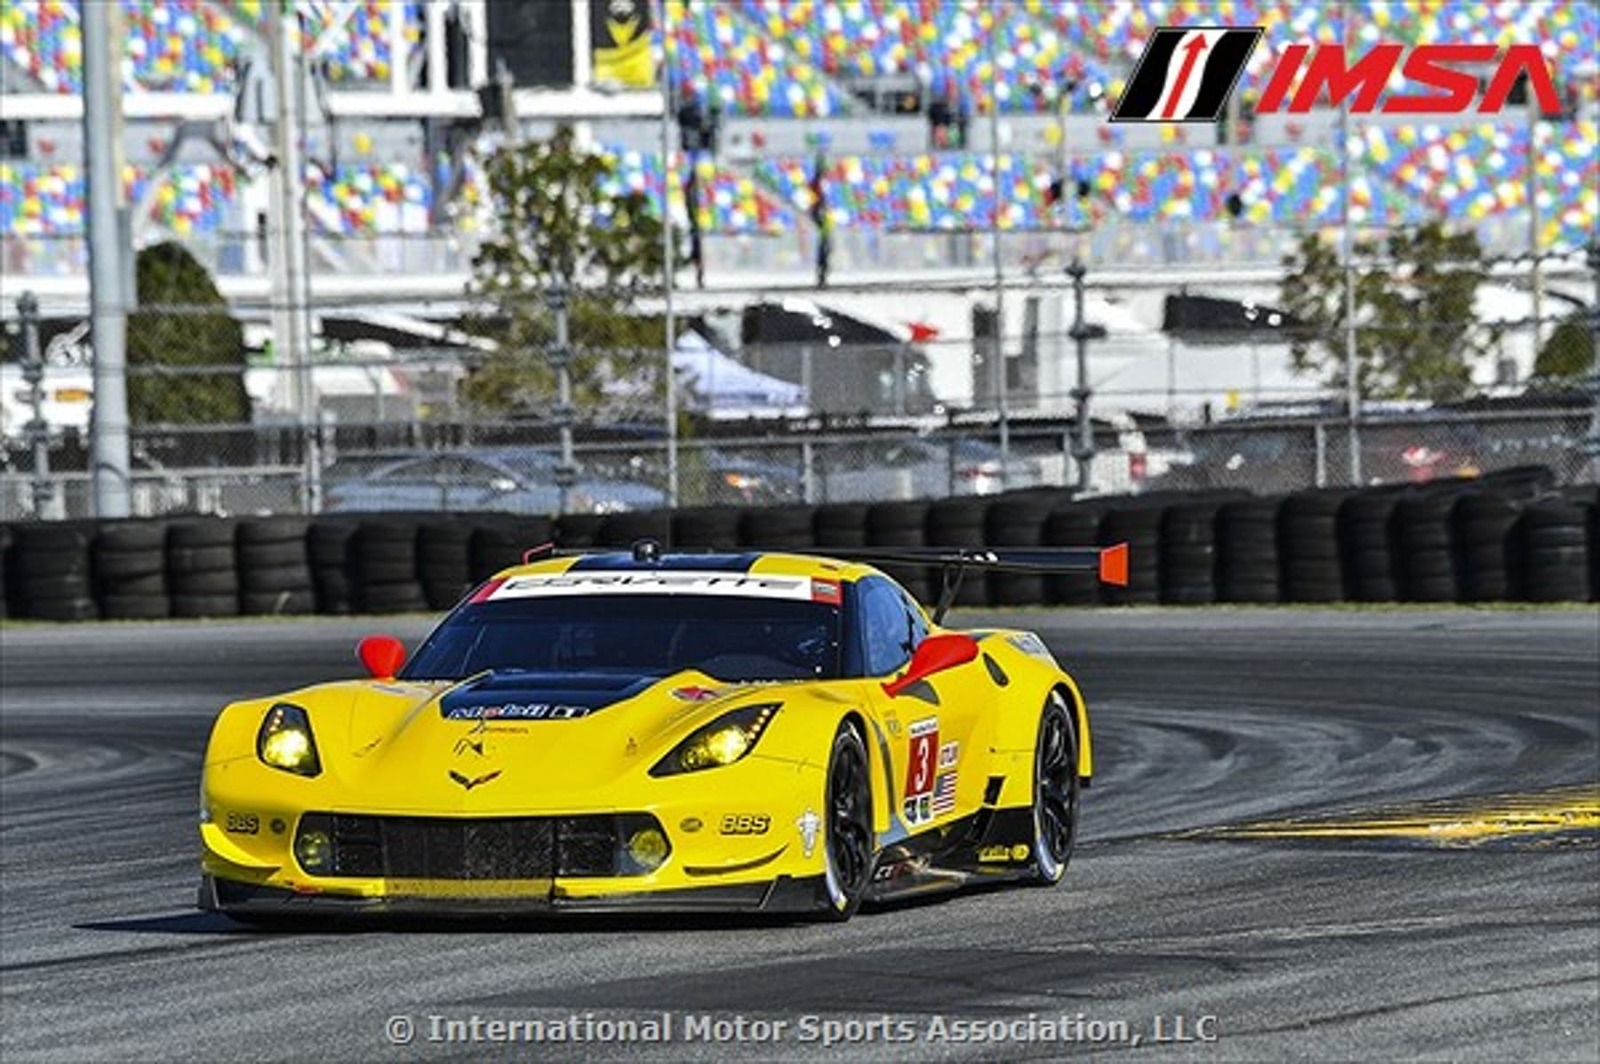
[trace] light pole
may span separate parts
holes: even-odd
[[[82,4],[84,100],[83,120],[87,178],[94,397],[91,430],[91,455],[96,517],[123,518],[130,514],[130,448],[126,380],[126,315],[130,297],[121,229],[121,188],[122,130],[120,73],[123,42],[120,32],[120,5],[105,3]]]
[[[1587,263],[1592,273],[1595,287],[1594,300],[1589,313],[1591,348],[1591,370],[1588,380],[1593,396],[1593,408],[1588,446],[1591,463],[1591,474],[1596,483],[1600,483],[1600,236],[1590,242],[1587,254]]]
[[[1076,444],[1071,453],[1077,465],[1077,495],[1086,494],[1091,488],[1092,464],[1095,448],[1090,412],[1091,391],[1088,367],[1088,342],[1090,331],[1085,316],[1085,267],[1076,256],[1065,270],[1073,284],[1074,304],[1074,321],[1069,334],[1075,343],[1077,370],[1077,384],[1070,394],[1075,402],[1075,415],[1078,431]]]
[[[1356,314],[1353,235],[1351,209],[1352,181],[1349,142],[1349,103],[1346,95],[1341,101],[1337,130],[1340,143],[1342,200],[1341,219],[1341,254],[1344,283],[1344,341],[1346,370],[1347,441],[1350,485],[1359,486],[1362,480],[1362,464],[1359,427],[1360,405],[1359,353]],[[1349,10],[1341,11],[1341,36],[1347,51],[1349,46]]]
[[[993,203],[992,226],[992,245],[995,292],[995,337],[991,383],[997,407],[998,439],[1000,454],[1000,487],[1003,492],[1008,484],[1010,453],[1008,396],[1009,384],[1006,362],[1005,283],[1001,242],[1001,226],[999,82],[995,43],[998,8],[992,10],[987,42],[991,74],[990,97],[991,173]]]
[[[666,500],[668,508],[676,508],[679,496],[678,415],[674,365],[675,347],[675,311],[673,297],[676,264],[669,177],[671,172],[670,128],[674,107],[672,87],[674,53],[675,48],[669,24],[670,5],[663,0],[658,6],[663,62],[661,73],[662,97],[662,114],[660,132],[662,160],[661,212],[664,257],[663,280],[665,340],[664,345],[666,459]]]

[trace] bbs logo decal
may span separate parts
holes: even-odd
[[[1260,27],[1235,28],[1212,26],[1158,28],[1149,40],[1110,121],[1152,123],[1215,122],[1221,114],[1264,30]]]
[[[766,834],[770,826],[770,816],[763,814],[727,814],[721,820],[719,830],[722,835],[755,835]]]

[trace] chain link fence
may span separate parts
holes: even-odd
[[[1316,374],[1295,371],[1271,283],[1217,280],[1197,302],[1167,282],[1087,275],[1080,294],[1061,271],[1041,264],[998,290],[990,284],[742,291],[678,297],[674,366],[676,417],[666,415],[666,353],[647,337],[665,335],[662,299],[649,296],[635,312],[588,320],[570,336],[568,399],[563,405],[552,356],[554,332],[512,353],[483,338],[467,302],[318,309],[318,343],[306,361],[278,357],[265,316],[221,329],[217,307],[159,307],[160,321],[130,345],[131,507],[136,516],[396,511],[610,512],[661,508],[907,500],[1085,486],[1090,494],[1223,488],[1277,493],[1318,486],[1412,484],[1539,464],[1561,485],[1594,482],[1595,379],[1537,380],[1529,374],[1557,327],[1593,337],[1584,297],[1593,279],[1571,271],[1548,278],[1541,316],[1530,318],[1521,277],[1487,284],[1468,337],[1482,351],[1468,400],[1429,404],[1364,399],[1351,419],[1336,357]],[[0,380],[0,521],[94,515],[89,423],[94,388],[84,320],[18,306],[8,320]],[[1086,465],[1077,409],[1087,402],[1093,443]]]

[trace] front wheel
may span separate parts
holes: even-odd
[[[1063,877],[1075,845],[1080,785],[1077,767],[1077,741],[1073,718],[1059,692],[1052,692],[1042,712],[1036,744],[1033,805],[1034,840],[1030,880],[1042,886],[1055,885]]]
[[[872,871],[874,844],[871,789],[867,754],[864,742],[854,724],[843,722],[835,735],[828,763],[826,797],[825,876],[829,907],[825,912],[830,919],[847,921],[859,907]]]

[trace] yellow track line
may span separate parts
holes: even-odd
[[[1469,845],[1491,840],[1563,833],[1600,831],[1600,785],[1578,785],[1522,794],[1507,794],[1422,802],[1383,808],[1358,816],[1270,820],[1178,832],[1169,837],[1188,840],[1241,839],[1391,839],[1426,842],[1444,846]]]

